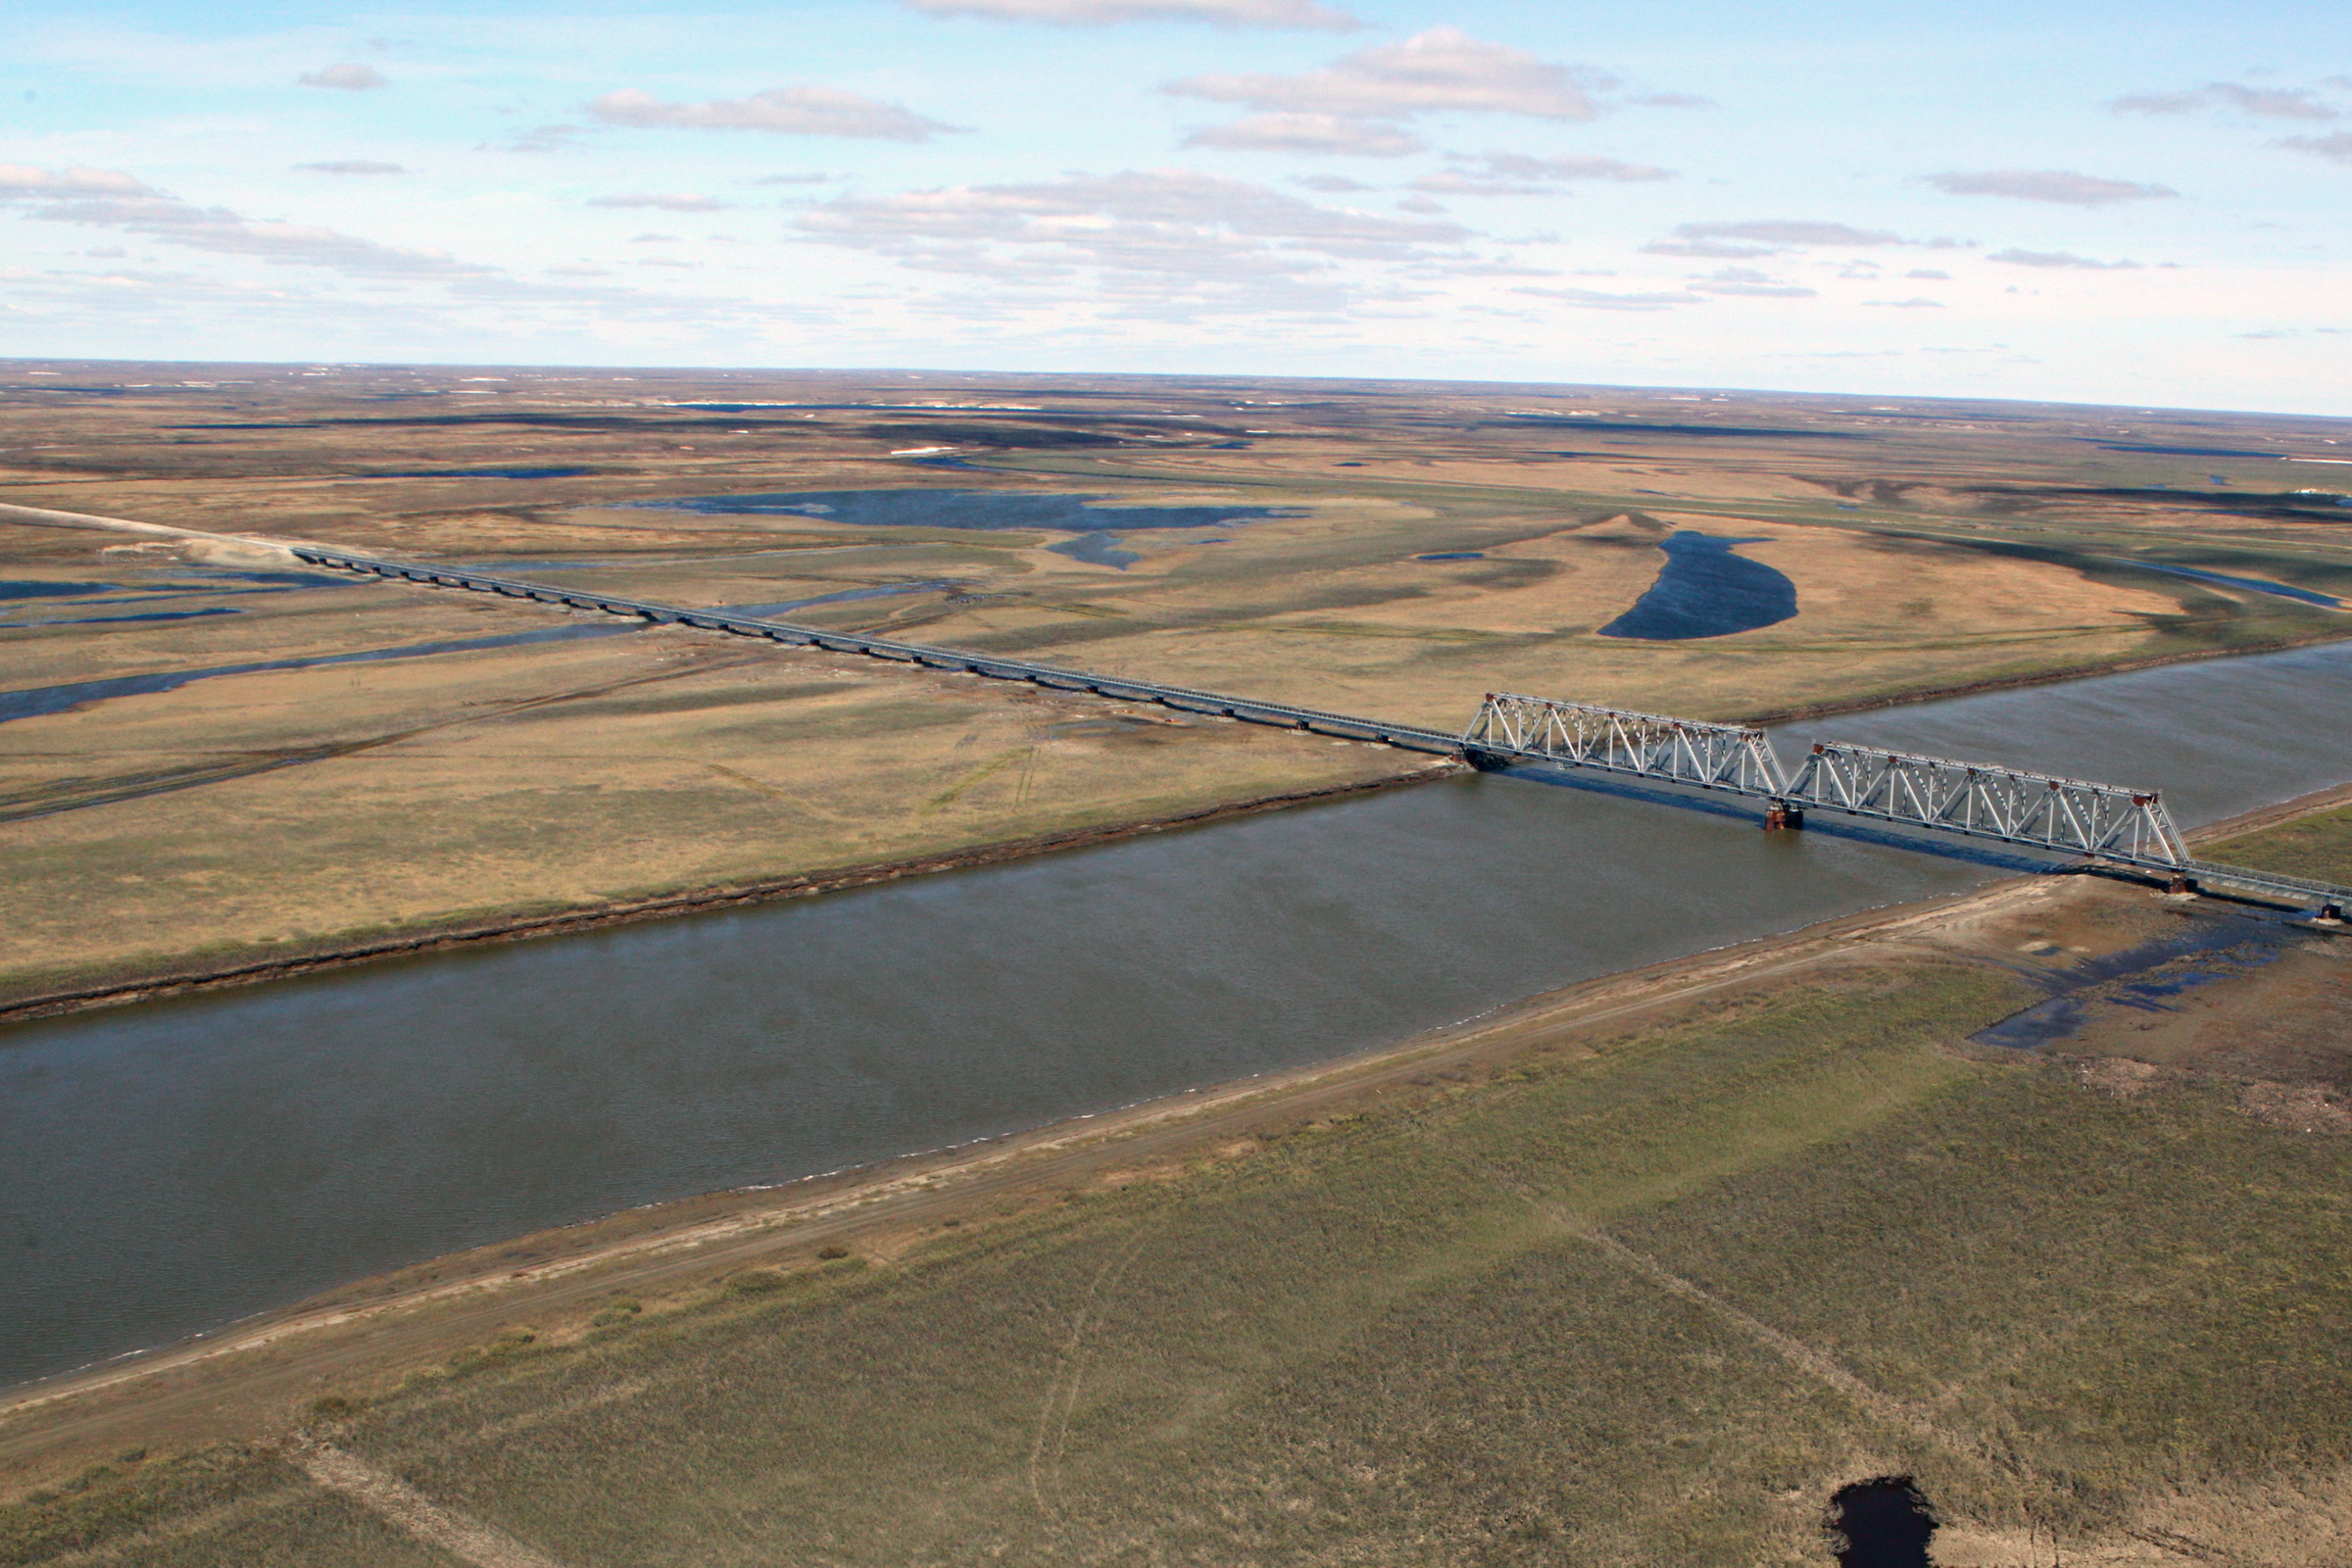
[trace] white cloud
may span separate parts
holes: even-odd
[[[1945,308],[1941,302],[1918,296],[1900,300],[1868,300],[1861,303],[1866,306],[1904,309],[1936,308]]]
[[[1048,244],[1076,251],[1118,251],[1122,225],[1140,225],[1166,235],[1214,233],[1332,255],[1408,254],[1420,245],[1460,241],[1469,231],[1452,224],[1405,223],[1348,210],[1325,208],[1245,181],[1176,169],[1101,176],[1075,175],[1045,182],[956,187],[872,199],[844,198],[809,211],[797,220],[804,233],[834,242],[886,246],[903,241]]]
[[[583,126],[562,123],[540,125],[513,133],[499,142],[481,144],[474,150],[522,153],[552,153],[570,150],[584,132]]]
[[[1863,229],[1837,222],[1810,220],[1744,220],[1678,224],[1674,232],[1681,240],[1693,241],[1723,239],[1751,241],[1770,246],[1792,245],[1869,246],[1910,243],[1891,231]]]
[[[1327,194],[1358,192],[1376,188],[1361,181],[1334,174],[1320,173],[1294,177],[1292,182],[1304,188]]]
[[[1753,269],[1741,268],[1724,268],[1710,274],[1693,278],[1689,285],[1691,290],[1708,294],[1758,297],[1799,298],[1816,297],[1817,291],[1809,287],[1789,283]]]
[[[366,160],[336,160],[291,166],[298,172],[312,172],[342,175],[380,175],[398,174],[409,172],[403,166],[391,163]]]
[[[753,185],[763,186],[794,185],[808,185],[828,183],[841,176],[837,176],[822,172],[802,172],[798,173],[781,173],[762,176],[752,181]]]
[[[1066,301],[1071,280],[1090,280],[1095,296],[1127,315],[1175,319],[1208,311],[1334,310],[1365,298],[1364,288],[1335,271],[1348,262],[1411,264],[1444,260],[1470,232],[1453,222],[1409,220],[1319,205],[1252,183],[1177,169],[906,192],[882,198],[841,198],[798,214],[793,225],[804,240],[869,251],[913,270],[968,274],[1013,286],[1054,282]]]
[[[496,269],[459,262],[445,252],[395,247],[318,226],[251,220],[220,207],[202,208],[168,197],[65,202],[40,210],[35,216],[43,220],[118,228],[165,242],[216,253],[254,256],[274,263],[324,267],[355,275],[424,275],[448,277],[488,274]]]
[[[1950,280],[1952,274],[1939,270],[1922,269],[1907,271],[1904,275],[1908,279],[1938,280]]]
[[[2275,145],[2302,152],[2333,162],[2352,164],[2352,132],[2337,131],[2325,136],[2300,136],[2279,138]]]
[[[1603,158],[1566,155],[1544,157],[1492,151],[1476,158],[1460,154],[1449,155],[1456,163],[1483,165],[1479,171],[1446,170],[1414,180],[1415,189],[1443,194],[1499,196],[1544,195],[1558,194],[1559,183],[1577,180],[1607,180],[1619,182],[1647,182],[1675,178],[1675,172],[1662,168]]]
[[[1266,150],[1375,157],[1399,157],[1426,150],[1423,142],[1390,122],[1320,113],[1273,113],[1249,117],[1231,123],[1199,129],[1185,139],[1184,146],[1236,150]]]
[[[2069,205],[2095,206],[2130,200],[2179,197],[2179,192],[2167,186],[2093,176],[2073,172],[2009,170],[1975,172],[1947,172],[1923,176],[1925,182],[1948,194],[2000,196]]]
[[[1715,239],[1693,239],[1690,240],[1654,241],[1640,248],[1643,254],[1695,259],[1750,259],[1774,254],[1774,247],[1750,244],[1737,244]]]
[[[730,210],[734,204],[709,196],[634,193],[592,198],[584,204],[593,208],[615,209],[654,209],[672,212],[703,213]]]
[[[24,165],[0,164],[0,201],[32,198],[58,199],[79,197],[152,196],[157,193],[126,172],[83,167],[55,171]]]
[[[1675,178],[1675,172],[1658,167],[1597,157],[1567,155],[1536,156],[1503,152],[1489,152],[1474,160],[1484,164],[1488,174],[1497,177],[1515,177],[1564,181],[1581,180],[1607,180],[1621,182],[1648,182]],[[1472,162],[1464,155],[1452,155],[1456,162]]]
[[[1616,85],[1615,79],[1590,68],[1546,63],[1523,51],[1476,39],[1452,27],[1437,27],[1396,43],[1364,48],[1329,67],[1299,74],[1208,74],[1167,83],[1163,92],[1237,104],[1267,113],[1304,113],[1398,119],[1446,111],[1487,112],[1555,120],[1590,121],[1601,111],[1592,94]]]
[[[254,256],[272,263],[325,267],[356,275],[478,276],[496,270],[463,263],[442,252],[400,248],[316,226],[251,220],[220,207],[198,207],[147,187],[129,174],[105,170],[74,169],[58,172],[24,166],[0,165],[0,202],[24,203],[35,220],[116,228],[164,242],[222,254]]]
[[[2202,108],[2233,109],[2261,118],[2325,121],[2341,118],[2341,112],[2321,101],[2315,90],[2258,87],[2232,82],[2212,82],[2198,88],[2173,92],[2130,95],[2110,101],[2107,106],[2112,112],[2147,114],[2187,114]]]
[[[2140,270],[2142,264],[2128,260],[2105,262],[2063,252],[2043,252],[2013,248],[1989,255],[1986,260],[1997,263],[2046,269]]]
[[[1399,201],[1396,205],[1399,210],[1420,215],[1439,215],[1446,213],[1447,209],[1440,203],[1425,195],[1416,195]]]
[[[386,88],[390,85],[389,80],[373,68],[364,64],[346,62],[299,74],[297,84],[313,87],[358,91]]]
[[[1416,178],[1412,183],[1413,189],[1440,194],[1504,197],[1516,196],[1559,195],[1564,193],[1555,185],[1487,179],[1455,170],[1446,170]]]
[[[812,86],[764,90],[740,99],[716,99],[696,103],[667,104],[639,89],[626,89],[605,94],[587,105],[590,116],[603,123],[625,126],[758,130],[778,133],[886,139],[918,142],[960,129],[917,115],[901,106],[886,104],[836,88]]]
[[[1527,286],[1514,289],[1513,293],[1545,299],[1574,308],[1636,312],[1655,312],[1683,305],[1707,303],[1705,296],[1688,291],[1628,293],[1615,293],[1580,288],[1553,288]]]
[[[1309,28],[1350,31],[1363,25],[1356,18],[1307,0],[904,0],[912,9],[939,17],[962,16],[1001,21],[1041,23],[1068,26],[1100,25],[1129,22],[1177,21],[1201,22],[1224,27]]]

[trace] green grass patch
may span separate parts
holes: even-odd
[[[471,1359],[463,1378],[421,1382],[350,1415],[348,1446],[440,1500],[490,1519],[564,1561],[676,1566],[766,1562],[1347,1563],[1602,1562],[1694,1568],[1824,1560],[1817,1519],[1834,1486],[1891,1467],[1914,1473],[1948,1517],[2105,1540],[2146,1498],[2352,1464],[2352,1142],[2278,1133],[2192,1079],[2120,1101],[2082,1087],[2063,1064],[1956,1044],[2029,998],[2007,977],[1931,966],[1788,990],[1577,1055],[1539,1053],[1499,1078],[1295,1131],[1238,1158],[936,1238],[892,1263],[757,1270],[582,1348]],[[1791,1359],[1759,1323],[1881,1393],[1876,1405]]]
[[[2352,885],[2352,807],[2347,807],[2207,846],[2201,852],[2206,858],[2257,869]]]

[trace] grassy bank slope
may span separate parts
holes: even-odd
[[[2339,883],[2352,883],[2352,807],[2345,807],[2212,845],[2202,852],[2230,863]]]
[[[1938,1561],[1987,1564],[2107,1545],[2111,1562],[2180,1562],[2165,1541],[2232,1561],[2323,1561],[2352,1446],[2352,1140],[2280,1131],[2245,1116],[2226,1085],[2175,1074],[2100,1089],[2113,1076],[1957,1043],[2027,997],[2003,975],[1918,962],[1852,969],[1672,1027],[1539,1052],[1503,1075],[1263,1141],[1038,1211],[939,1230],[910,1249],[742,1276],[675,1310],[612,1310],[586,1344],[490,1346],[318,1429],[358,1458],[567,1564],[1603,1562],[1693,1566],[1827,1561],[1818,1520],[1829,1491],[1860,1476],[1912,1471],[1948,1520]],[[0,1514],[0,1561],[351,1564],[408,1560],[270,1449],[144,1460]]]

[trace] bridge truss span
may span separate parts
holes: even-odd
[[[1821,808],[1860,816],[2178,872],[2189,868],[2192,859],[2158,792],[2058,777],[2003,767],[1894,752],[1854,743],[1816,743],[1795,773],[1776,794],[1792,808]]]
[[[1491,693],[1462,738],[1463,749],[1474,760],[1483,756],[1505,761],[1531,761],[1592,768],[1681,785],[1757,796],[1778,795],[1781,769],[1761,729],[1514,694]]]

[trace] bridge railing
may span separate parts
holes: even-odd
[[[1750,795],[1778,794],[1780,768],[1762,730],[1509,693],[1490,693],[1461,740],[1466,752],[1503,759],[1593,768],[1665,782]]]
[[[1777,795],[1799,808],[1823,808],[1861,816],[2176,871],[2186,867],[2190,857],[2158,793],[1844,743],[1818,743]]]
[[[680,607],[506,577],[463,567],[393,562],[312,545],[290,547],[296,558],[320,565],[398,580],[464,589],[666,623],[760,637],[785,644],[858,654],[948,671],[1024,681],[1052,689],[1086,692],[1114,699],[1152,703],[1179,710],[1444,755],[1456,755],[1459,743],[1449,733],[1290,705],[1084,671],[1056,665],[831,630],[715,609]]]

